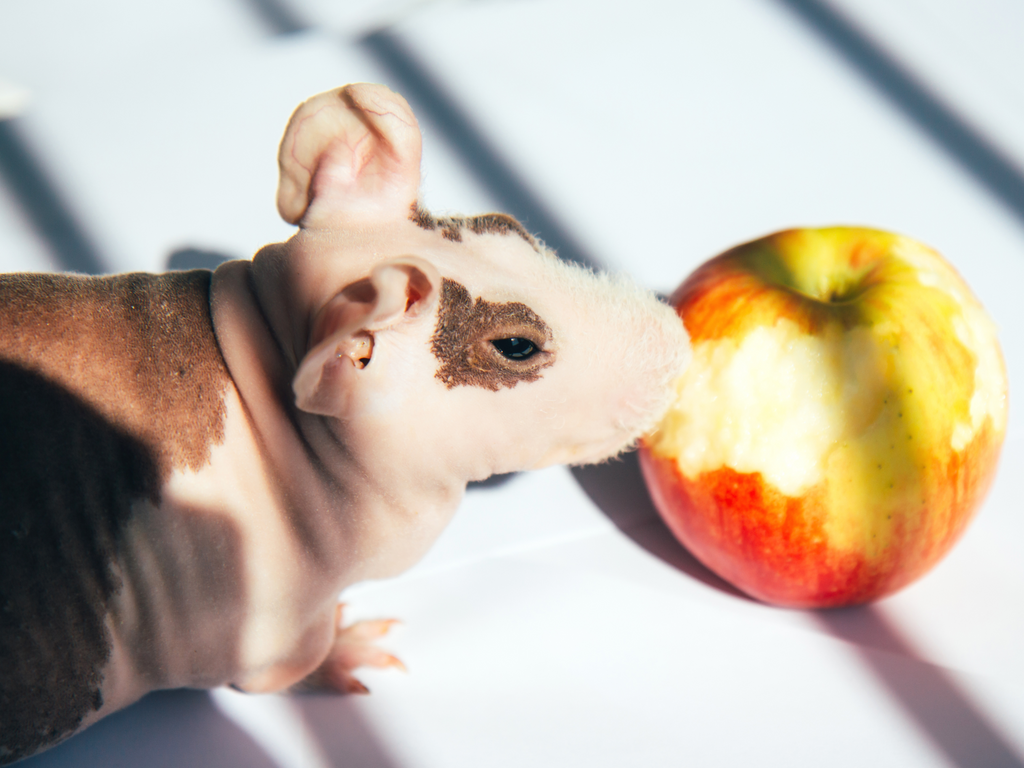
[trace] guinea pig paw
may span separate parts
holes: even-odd
[[[399,622],[395,619],[358,621],[347,627],[341,627],[341,606],[339,606],[337,627],[334,643],[323,663],[297,686],[298,691],[330,691],[345,694],[367,694],[370,690],[351,673],[359,667],[392,668],[407,671],[406,667],[399,659],[375,645],[376,641],[385,635]]]

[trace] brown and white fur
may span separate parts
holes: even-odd
[[[7,275],[0,283],[0,764],[49,746],[157,688],[232,685],[248,691],[276,691],[302,683],[358,691],[352,667],[398,663],[369,643],[383,623],[341,627],[337,595],[348,584],[400,573],[419,559],[451,518],[469,480],[552,464],[594,462],[617,454],[655,422],[689,353],[685,331],[671,310],[629,283],[560,262],[509,216],[435,218],[417,206],[421,133],[404,99],[380,86],[359,84],[319,95],[298,107],[281,142],[279,211],[300,229],[288,242],[265,247],[250,261],[228,262],[215,271],[110,276]],[[507,355],[509,343],[533,354]]]

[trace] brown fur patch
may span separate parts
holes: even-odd
[[[224,389],[230,379],[213,333],[209,307],[210,271],[198,270],[161,275],[131,274],[97,278],[65,275],[0,275],[0,358],[16,363],[67,388],[124,431],[147,445],[155,453],[164,478],[174,468],[198,469],[208,461],[211,445],[223,441]]]
[[[111,645],[104,622],[120,586],[112,570],[135,500],[157,501],[162,482],[175,467],[198,469],[208,461],[211,445],[224,440],[223,394],[229,378],[213,333],[209,309],[210,272],[196,271],[157,276],[137,274],[98,278],[58,275],[0,275],[0,713],[0,763],[13,761],[72,733],[88,713],[102,706],[101,682]]]
[[[435,217],[417,204],[413,204],[409,219],[428,232],[439,228],[443,237],[454,242],[462,242],[462,229],[468,229],[475,234],[518,235],[536,251],[542,252],[538,242],[514,217],[499,213],[492,213],[468,217],[460,216]]]
[[[551,332],[546,323],[529,307],[519,302],[493,303],[478,297],[474,302],[467,288],[452,280],[443,278],[437,326],[431,341],[433,354],[442,364],[435,375],[450,389],[456,386],[475,386],[494,391],[504,387],[511,388],[520,382],[531,382],[540,378],[540,371],[554,363],[554,353],[546,350],[551,341]],[[522,361],[508,360],[495,349],[491,340],[519,337],[528,339],[541,351]]]

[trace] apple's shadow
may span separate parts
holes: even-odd
[[[634,451],[612,461],[601,464],[570,468],[573,476],[587,495],[620,531],[646,551],[680,571],[708,586],[742,600],[751,601],[749,597],[715,574],[695,558],[675,537],[662,521],[651,500],[639,465],[638,454]]]
[[[876,605],[807,612],[821,632],[851,644],[863,664],[951,765],[966,768],[985,765],[1012,768],[1024,768],[1023,759],[949,672],[926,661],[886,618]],[[755,602],[709,570],[681,545],[661,520],[647,491],[635,451],[614,462],[572,469],[573,476],[590,498],[617,528],[642,548],[678,570],[710,587],[746,601]]]

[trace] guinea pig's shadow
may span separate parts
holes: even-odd
[[[104,719],[60,745],[17,764],[26,768],[69,768],[73,766],[102,766],[117,768],[144,765],[171,765],[216,766],[226,768],[275,768],[276,764],[250,737],[218,711],[206,692],[194,690],[176,690],[153,693],[132,706]]]
[[[467,490],[490,489],[501,487],[516,477],[520,473],[512,472],[512,473],[492,475],[484,480],[477,481],[473,481],[467,484]]]
[[[675,537],[660,518],[649,495],[638,460],[638,454],[634,451],[612,461],[602,464],[571,468],[571,472],[583,490],[600,510],[630,539],[651,554],[680,571],[710,587],[747,601],[751,599],[715,574],[696,559]]]

